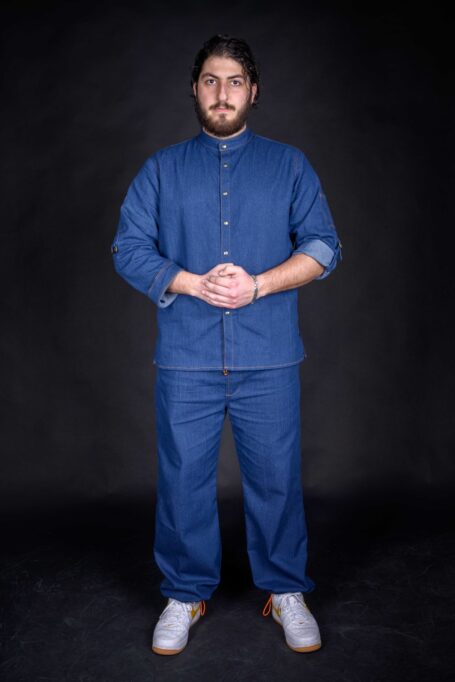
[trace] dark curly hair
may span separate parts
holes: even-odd
[[[259,97],[260,88],[259,77],[259,66],[248,44],[242,39],[232,37],[226,34],[217,34],[204,43],[202,48],[197,53],[191,73],[191,87],[198,81],[204,61],[211,56],[217,56],[228,57],[240,63],[247,75],[250,84],[257,84],[257,92],[252,107],[257,108],[257,104]],[[194,99],[193,90],[190,96]]]

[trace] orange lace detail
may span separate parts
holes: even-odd
[[[200,605],[200,613],[202,617],[205,613],[206,609],[206,605],[204,600],[201,600]]]
[[[270,613],[272,606],[272,595],[271,593],[263,609],[262,614],[264,616],[268,616]]]

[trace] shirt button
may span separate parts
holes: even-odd
[[[229,223],[229,221],[224,221],[224,225],[228,225]]]
[[[111,253],[117,253],[118,251],[118,247],[117,245],[113,245],[111,249]]]
[[[228,251],[224,251],[223,253],[224,255],[228,255],[229,252]]]
[[[223,164],[224,168],[227,168],[229,166],[227,165],[229,164],[225,163]]]
[[[227,196],[228,194],[228,193],[226,190],[224,193],[223,191],[223,196]]]
[[[229,315],[230,313],[230,311],[226,311],[225,314],[225,315]]]
[[[225,144],[221,145],[222,150],[223,149],[225,149],[228,147],[226,146],[228,145]]]

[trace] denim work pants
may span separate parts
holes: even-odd
[[[300,416],[300,384],[299,363],[282,368],[235,371],[192,371],[157,368],[155,388],[158,460],[158,472],[154,554],[157,565],[164,576],[160,586],[162,595],[184,601],[208,600],[220,582],[221,547],[217,499],[217,465],[224,418],[229,415],[241,472],[246,526],[247,550],[254,583],[258,588],[275,593],[312,591],[316,585],[306,574],[307,552],[307,536],[301,480]]]

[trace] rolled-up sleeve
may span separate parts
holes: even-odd
[[[111,246],[111,251],[116,272],[132,286],[149,297],[159,307],[166,307],[174,301],[179,294],[165,291],[180,270],[184,270],[178,264],[162,255],[158,249],[159,219],[159,177],[157,164],[154,157],[150,157],[141,169],[131,184],[120,210],[120,218],[116,234]]]
[[[329,207],[318,177],[302,152],[297,159],[297,174],[294,186],[290,215],[290,231],[295,244],[293,255],[302,253],[312,257],[324,267],[324,272],[316,279],[322,279],[328,276],[342,258],[340,241],[337,234]]]

